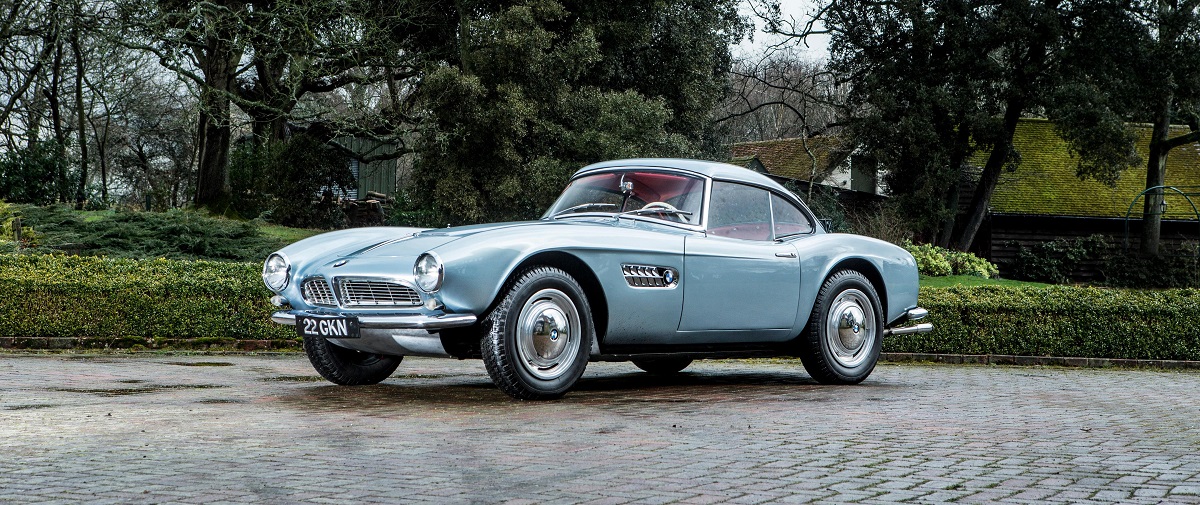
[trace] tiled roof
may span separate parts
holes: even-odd
[[[1145,187],[1146,161],[1151,130],[1149,125],[1134,125],[1139,137],[1137,147],[1144,161],[1141,165],[1123,172],[1114,188],[1092,180],[1080,180],[1076,175],[1078,160],[1071,155],[1065,142],[1056,132],[1051,122],[1038,119],[1024,119],[1019,123],[1014,139],[1014,147],[1021,153],[1021,163],[1015,172],[1003,174],[991,200],[992,211],[1003,213],[1098,217],[1124,217],[1131,202]],[[1200,193],[1200,145],[1193,143],[1173,148],[1169,154],[1164,184],[1180,187],[1192,186],[1191,191]],[[1191,208],[1183,198],[1167,196],[1167,219],[1196,219]],[[988,152],[974,156],[973,162],[980,166],[984,165]],[[1171,133],[1172,137],[1187,133],[1187,127],[1175,127]],[[1140,215],[1141,201],[1134,208],[1134,215]],[[1193,201],[1200,207],[1200,196],[1192,196]]]
[[[816,158],[819,175],[827,174],[831,168],[839,164],[846,157],[846,148],[840,139],[833,137],[814,137],[807,139],[808,148],[813,152],[812,158],[804,148],[804,139],[794,138],[734,144],[731,148],[731,163],[746,167],[755,157],[766,168],[770,175],[805,181],[810,180],[812,172],[812,159]]]

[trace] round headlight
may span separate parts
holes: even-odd
[[[425,253],[418,258],[414,266],[414,273],[418,286],[423,290],[430,293],[435,292],[441,287],[443,280],[443,266],[439,258],[435,255],[431,253]]]
[[[280,253],[274,253],[267,258],[263,268],[262,277],[265,284],[271,289],[276,292],[280,291],[287,286],[289,279],[290,267],[290,263],[286,257]]]

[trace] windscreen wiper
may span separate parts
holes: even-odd
[[[610,203],[593,202],[573,206],[555,213],[548,217],[552,219],[564,214],[575,212],[591,208],[616,207],[618,205]]]

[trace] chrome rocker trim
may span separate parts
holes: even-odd
[[[350,349],[379,354],[410,356],[451,357],[444,348],[437,330],[474,325],[478,318],[472,314],[447,314],[440,316],[410,315],[396,316],[382,316],[376,315],[358,316],[360,332],[360,337],[355,339],[327,339],[333,343]],[[273,312],[271,319],[278,324],[295,325],[297,315],[328,316],[328,314],[313,313],[301,310]]]
[[[896,328],[889,328],[884,331],[884,336],[897,335],[902,335],[918,333],[926,333],[932,331],[934,327],[931,323],[922,323],[911,326]],[[906,311],[905,316],[897,324],[901,324],[926,318],[929,313],[926,309],[920,307],[916,307]]]

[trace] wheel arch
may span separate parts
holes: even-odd
[[[837,272],[843,270],[853,270],[863,275],[872,285],[880,301],[881,307],[881,314],[886,323],[888,311],[888,296],[886,286],[882,275],[877,267],[873,263],[866,259],[858,257],[843,258],[835,264],[825,274],[820,283],[822,283]]]
[[[608,304],[601,284],[596,274],[583,260],[574,255],[564,251],[556,250],[537,252],[522,260],[513,268],[509,271],[502,285],[507,285],[513,278],[529,267],[542,265],[558,268],[572,276],[581,286],[587,299],[592,318],[597,340],[601,340],[607,329],[608,321]],[[492,301],[485,313],[491,312],[506,294],[502,288]]]

